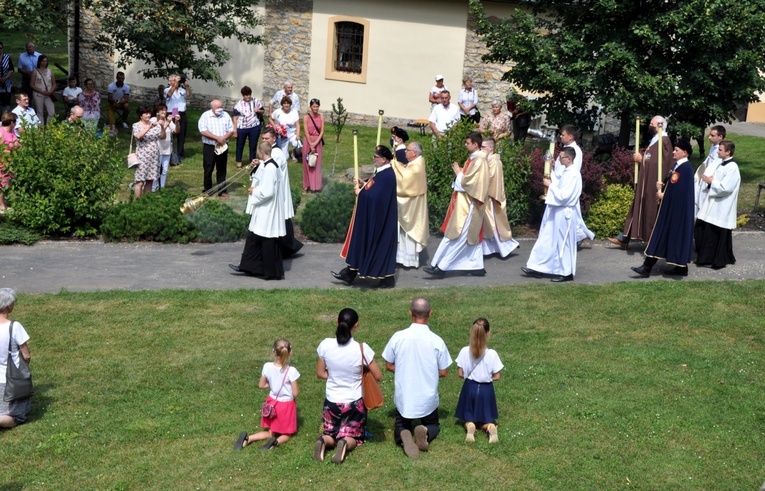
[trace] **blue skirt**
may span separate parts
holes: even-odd
[[[496,423],[498,413],[494,388],[492,383],[480,383],[468,379],[465,381],[461,390],[456,410],[455,417],[465,422]]]

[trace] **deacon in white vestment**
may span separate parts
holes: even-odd
[[[454,190],[447,213],[441,228],[444,236],[432,260],[430,267],[422,268],[427,274],[442,278],[447,270],[467,270],[469,275],[480,276],[485,275],[482,245],[483,218],[486,202],[488,198],[489,178],[488,166],[485,153],[481,151],[482,137],[477,131],[467,136],[465,145],[471,155],[462,168],[456,161],[452,165],[456,177],[452,186]]]
[[[694,234],[697,256],[696,265],[701,266],[710,266],[714,269],[722,269],[728,264],[735,264],[736,260],[733,253],[732,240],[732,230],[736,229],[737,211],[737,203],[741,180],[739,168],[733,157],[735,146],[732,141],[724,140],[719,143],[719,151],[720,162],[717,166],[713,175],[709,176],[704,173],[701,177],[703,185],[701,192],[703,205],[697,216],[694,229]]]
[[[576,272],[576,263],[577,251],[576,230],[578,219],[576,208],[582,189],[581,175],[572,167],[576,152],[571,148],[565,148],[561,151],[560,160],[564,168],[559,178],[554,174],[543,182],[548,186],[546,198],[546,207],[538,238],[532,250],[526,266],[522,270],[527,275],[541,278],[543,274],[553,275],[552,282],[572,281]]]
[[[411,142],[406,147],[406,156],[409,163],[402,163],[397,158],[392,161],[392,166],[396,176],[398,219],[398,242],[396,258],[396,262],[406,267],[419,268],[419,253],[426,247],[429,234],[429,223],[427,199],[427,186],[426,167],[422,152],[422,145],[418,142]]]
[[[262,133],[262,140],[272,144],[271,158],[277,163],[280,173],[280,185],[281,193],[280,198],[282,209],[282,215],[285,220],[285,233],[281,241],[283,259],[289,258],[299,251],[304,245],[294,237],[294,233],[292,219],[294,216],[294,210],[289,179],[287,157],[277,144],[277,139],[275,131],[270,127],[266,127]]]
[[[573,148],[576,154],[572,167],[574,169],[581,174],[583,162],[583,153],[576,140],[578,139],[580,134],[578,129],[572,125],[564,125],[561,129],[560,140],[564,147],[569,147]],[[576,211],[578,215],[579,224],[576,231],[576,237],[578,246],[585,238],[592,240],[594,239],[594,233],[589,230],[584,222],[581,210],[581,205],[577,201]],[[555,161],[554,171],[559,179],[565,167],[560,162],[559,156]]]
[[[717,166],[722,162],[718,155],[719,144],[725,137],[727,133],[725,127],[718,125],[711,127],[708,139],[711,145],[710,150],[708,155],[701,165],[697,169],[695,175],[695,214],[697,217],[709,193],[703,192],[709,187],[702,176],[714,177]]]
[[[495,142],[492,138],[483,139],[482,149],[488,156],[487,160],[489,172],[489,189],[483,222],[483,232],[482,251],[485,256],[497,253],[502,257],[506,257],[520,245],[513,239],[507,216],[506,205],[506,197],[504,187],[504,178],[503,165],[499,154],[494,154]]]

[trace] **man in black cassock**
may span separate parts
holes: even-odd
[[[657,197],[661,202],[658,216],[645,251],[646,257],[642,266],[630,268],[642,278],[649,277],[651,269],[659,259],[665,259],[668,264],[675,266],[664,273],[668,275],[687,276],[693,247],[694,210],[694,170],[687,157],[692,153],[691,144],[686,140],[680,140],[675,144],[673,155],[675,162],[663,183],[657,182]]]
[[[354,184],[357,201],[341,255],[346,260],[347,266],[338,273],[331,271],[333,277],[349,285],[358,277],[363,278],[380,279],[379,287],[390,288],[395,286],[395,273],[398,225],[396,193],[396,177],[391,165],[393,155],[390,149],[384,146],[377,146],[374,155],[375,175],[366,182],[359,180]]]

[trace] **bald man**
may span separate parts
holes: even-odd
[[[226,181],[228,148],[227,141],[234,135],[235,131],[231,117],[224,111],[220,100],[214,99],[210,104],[210,110],[203,113],[198,122],[198,129],[202,138],[203,148],[204,192],[209,191],[212,187],[212,171],[216,169],[216,181],[218,185]],[[217,191],[220,197],[229,197],[224,188]]]

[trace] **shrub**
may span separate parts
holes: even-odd
[[[301,187],[295,186],[291,186],[290,191],[294,210],[297,210],[302,200],[302,192]]]
[[[531,159],[525,152],[522,144],[517,144],[508,138],[496,143],[495,152],[500,154],[503,165],[505,192],[507,203],[507,213],[509,222],[511,226],[527,224],[531,216],[531,203],[532,197],[531,190],[528,184],[531,173]]]
[[[191,221],[198,230],[200,241],[213,243],[220,242],[234,242],[245,237],[247,233],[250,216],[236,213],[231,207],[216,200],[208,200],[198,211],[191,216]]]
[[[312,240],[324,243],[335,243],[344,241],[354,208],[355,198],[352,185],[348,183],[332,182],[326,186],[320,194],[316,195],[314,199],[306,203],[305,208],[301,216],[300,227],[303,233]]]
[[[0,245],[10,245],[19,243],[25,245],[31,245],[40,240],[39,234],[20,226],[15,225],[7,221],[0,221]]]
[[[433,140],[431,144],[423,143],[423,155],[425,159],[428,184],[428,208],[431,233],[438,233],[446,213],[449,204],[452,191],[451,185],[455,178],[452,166],[452,162],[464,163],[469,155],[465,145],[466,136],[475,130],[475,124],[469,121],[460,121],[447,132],[445,137],[439,140]]]
[[[160,192],[147,194],[137,199],[132,199],[128,202],[114,206],[104,218],[101,229],[105,241],[137,241],[141,240],[171,243],[187,243],[193,240],[198,236],[198,232],[191,220],[186,218],[179,210],[187,195],[186,191],[179,187],[166,187]]]
[[[14,210],[9,218],[25,227],[47,235],[72,235],[78,237],[95,235],[109,205],[113,202],[122,177],[126,171],[121,153],[115,152],[113,140],[106,138],[99,138],[91,131],[83,127],[75,127],[65,122],[53,122],[49,125],[25,130],[20,137],[20,146],[12,151],[8,172],[15,176],[8,188],[6,195]]]
[[[591,206],[586,221],[588,227],[597,237],[601,239],[614,236],[622,231],[625,218],[633,201],[634,191],[629,185],[617,184],[612,184],[607,186],[605,190],[597,201]]]

